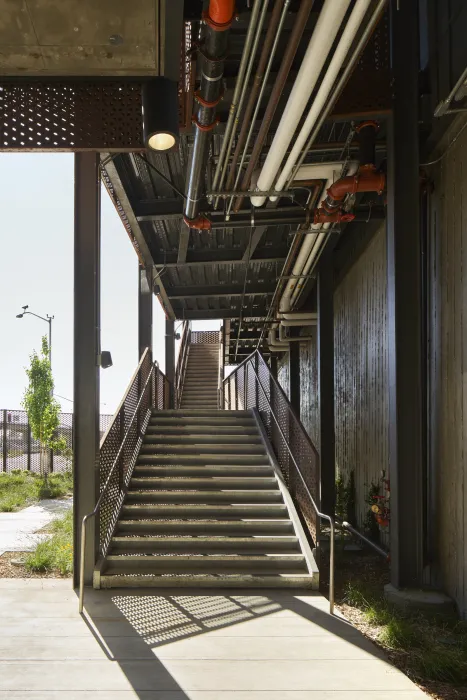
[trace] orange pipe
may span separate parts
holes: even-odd
[[[208,13],[205,19],[209,26],[216,31],[222,31],[228,28],[233,20],[235,8],[235,0],[210,0]]]
[[[336,181],[327,191],[327,196],[336,201],[341,200],[348,194],[354,194],[358,192],[374,192],[381,193],[385,187],[385,174],[377,171],[373,167],[366,169],[360,168],[356,175],[344,177]]]

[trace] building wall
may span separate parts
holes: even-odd
[[[282,354],[278,363],[277,376],[278,381],[283,390],[287,397],[289,397],[290,390],[289,379],[289,352]]]
[[[381,484],[382,470],[388,475],[388,355],[387,332],[386,239],[386,228],[384,223],[337,288],[334,297],[335,329],[335,409],[336,471],[347,484],[353,471],[355,482],[356,527],[362,528],[369,509],[367,499],[371,484]]]
[[[429,284],[430,294],[428,311],[430,336],[428,404],[428,413],[431,424],[431,437],[429,454],[431,479],[429,489],[435,514],[429,521],[439,569],[440,581],[446,591],[456,601],[463,616],[467,618],[467,165],[467,132],[465,130],[437,167],[429,169],[434,188],[431,198],[428,236],[430,265],[429,272]]]
[[[320,441],[320,410],[319,395],[318,372],[317,337],[317,326],[308,328],[305,332],[313,336],[311,340],[300,344],[300,418],[310,437],[314,445],[319,451]]]

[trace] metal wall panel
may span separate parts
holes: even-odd
[[[462,615],[467,618],[467,349],[466,337],[467,327],[467,183],[467,132],[464,132],[439,164],[428,173],[433,179],[434,190],[431,196],[429,238],[430,261],[429,298],[430,337],[428,413],[431,424],[430,462],[432,505],[434,511],[431,522],[441,585],[456,602]],[[458,125],[453,126],[454,131],[458,131]]]
[[[354,471],[357,527],[362,529],[369,507],[366,502],[371,484],[380,483],[382,469],[388,474],[388,353],[387,330],[386,239],[386,228],[384,223],[335,291],[334,303],[335,319],[335,414],[336,436],[336,470],[346,484]],[[383,541],[388,538],[383,534]]]

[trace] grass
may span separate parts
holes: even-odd
[[[63,576],[71,575],[72,571],[73,557],[73,515],[72,511],[68,511],[63,516],[52,521],[50,528],[51,538],[39,543],[34,551],[27,555],[25,562],[25,566],[29,571],[46,573],[53,572],[57,572]]]
[[[71,472],[50,474],[46,480],[37,474],[25,471],[16,470],[8,474],[0,473],[0,512],[12,512],[45,498],[57,498],[63,496],[72,491],[72,476]]]
[[[354,621],[371,637],[390,653],[391,659],[409,675],[420,683],[433,682],[450,684],[456,687],[467,685],[467,623],[460,621],[453,616],[430,615],[416,611],[407,612],[392,607],[384,600],[380,589],[375,589],[360,581],[354,580],[344,586],[343,603],[361,612],[360,618]]]

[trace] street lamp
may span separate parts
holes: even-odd
[[[46,318],[34,313],[27,310],[29,307],[28,305],[22,306],[23,312],[17,315],[16,318],[22,318],[26,315],[32,315],[48,323],[49,325],[49,360],[51,366],[51,354],[52,332],[52,321],[54,318],[54,316],[49,316],[48,313]]]

